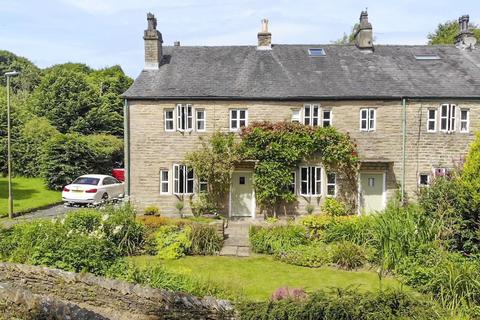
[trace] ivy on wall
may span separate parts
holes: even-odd
[[[296,197],[290,192],[291,178],[291,172],[303,161],[315,158],[321,162],[327,171],[334,170],[343,176],[345,180],[355,180],[358,163],[358,156],[356,150],[356,146],[348,135],[338,132],[334,127],[316,127],[306,126],[298,123],[286,122],[273,123],[269,122],[258,122],[252,124],[241,131],[241,151],[243,159],[258,160],[254,173],[254,185],[256,193],[257,203],[264,209],[273,210],[278,203],[294,201]]]
[[[223,201],[229,189],[232,174],[236,163],[242,160],[256,160],[256,165],[254,171],[254,185],[257,203],[264,209],[275,212],[275,206],[281,203],[293,203],[297,198],[290,190],[293,169],[297,168],[301,162],[311,160],[320,161],[327,171],[333,170],[346,181],[351,181],[354,189],[358,164],[356,146],[348,135],[338,132],[335,128],[312,127],[297,123],[287,122],[272,123],[268,122],[254,122],[240,132],[240,142],[231,134],[217,132],[208,139],[202,140],[201,148],[188,154],[186,158],[188,165],[192,167],[197,177],[208,182],[209,201],[221,209]],[[348,189],[347,194],[353,191]]]

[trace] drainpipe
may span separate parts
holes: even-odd
[[[125,154],[126,164],[125,168],[126,172],[126,198],[128,202],[130,197],[131,192],[130,183],[130,114],[129,110],[128,101],[126,98],[124,101],[124,136]]]
[[[407,128],[406,127],[407,123],[406,104],[406,98],[402,98],[402,172],[401,193],[401,204],[404,205],[405,203],[405,190],[406,170],[406,132]]]

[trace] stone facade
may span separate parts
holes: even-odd
[[[150,288],[115,280],[106,279],[87,274],[80,274],[42,267],[7,263],[0,263],[0,320],[2,316],[17,317],[24,319],[67,319],[78,320],[113,319],[117,320],[194,319],[235,319],[233,307],[230,302],[223,300],[218,300],[211,297],[199,298],[191,295]]]
[[[248,109],[248,123],[266,120],[274,122],[283,121],[291,121],[293,111],[302,109],[305,102],[297,101],[284,102],[240,101],[163,101],[129,100],[130,137],[128,137],[130,153],[130,189],[131,198],[140,209],[150,205],[157,205],[163,213],[175,213],[175,205],[179,198],[172,193],[172,165],[182,163],[186,154],[200,146],[199,138],[208,136],[216,131],[229,132],[229,109]],[[480,104],[476,101],[440,100],[436,101],[408,100],[406,108],[406,163],[405,189],[409,198],[414,198],[419,188],[419,175],[423,173],[431,175],[433,167],[454,168],[454,163],[466,155],[468,147],[480,125]],[[386,172],[386,197],[391,200],[402,180],[402,116],[402,101],[317,101],[321,108],[331,110],[333,126],[342,132],[348,133],[356,142],[362,163],[360,171]],[[174,109],[177,103],[190,103],[194,108],[205,109],[206,119],[206,132],[178,132],[166,132],[164,119],[165,109]],[[444,103],[453,103],[457,105],[456,127],[459,127],[459,108],[469,109],[469,133],[460,133],[458,129],[451,133],[439,132],[440,105]],[[376,112],[376,129],[371,132],[360,131],[360,112],[361,108],[374,108]],[[303,213],[305,204],[311,203],[318,207],[324,199],[303,197],[299,196],[295,211]],[[427,132],[427,123],[428,111],[432,108],[437,109],[437,132]],[[169,194],[160,194],[160,169],[169,170]],[[188,200],[186,209],[188,213]]]

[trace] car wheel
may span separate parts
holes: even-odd
[[[104,204],[108,202],[109,197],[107,193],[104,193],[102,196],[102,203]]]

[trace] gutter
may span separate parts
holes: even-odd
[[[401,204],[404,205],[405,203],[405,191],[406,171],[406,135],[407,125],[406,102],[406,98],[402,98],[402,171],[401,192]]]
[[[170,101],[193,100],[205,101],[206,100],[231,101],[285,101],[289,102],[302,101],[348,101],[352,100],[365,101],[379,100],[388,101],[397,101],[405,98],[402,96],[354,96],[356,95],[348,96],[298,96],[276,97],[268,97],[266,96],[262,97],[228,96],[146,96],[124,95],[122,97],[126,99],[143,101],[141,100],[159,100]],[[441,101],[446,99],[465,100],[480,100],[480,96],[423,96],[409,97],[414,100],[428,100]]]
[[[124,102],[124,136],[125,154],[126,164],[125,169],[127,173],[126,178],[127,185],[126,192],[126,196],[128,202],[131,194],[130,171],[130,112],[127,99],[125,99]]]

